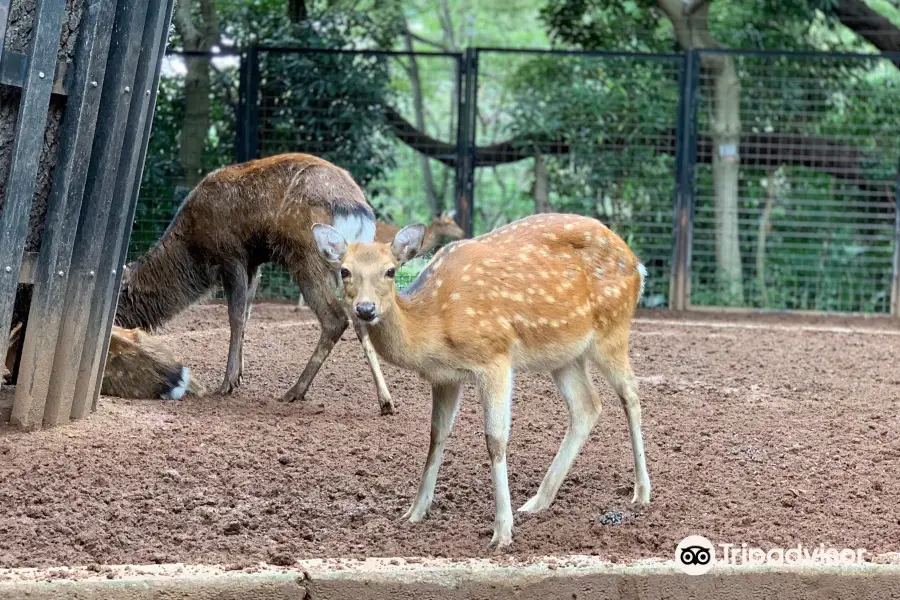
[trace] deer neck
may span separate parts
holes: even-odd
[[[437,246],[438,240],[438,235],[435,231],[433,223],[430,225],[426,226],[423,241],[422,248],[422,254],[429,252]]]
[[[140,327],[151,331],[164,324],[211,290],[214,281],[208,269],[192,257],[186,247],[179,241],[166,237],[153,248],[138,262],[131,265],[132,274],[130,283],[121,290],[114,324],[128,328]]]

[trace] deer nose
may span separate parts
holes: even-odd
[[[359,318],[364,321],[368,322],[373,320],[376,315],[376,311],[374,303],[368,302],[364,302],[366,303],[361,303],[356,306],[356,313]]]

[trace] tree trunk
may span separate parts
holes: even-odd
[[[717,283],[720,293],[727,304],[742,304],[744,299],[739,237],[738,214],[740,160],[738,152],[741,131],[740,110],[740,83],[732,56],[707,54],[703,58],[703,67],[712,74],[714,91],[714,118],[711,135],[713,144],[712,163],[715,202]],[[671,22],[676,39],[682,48],[716,48],[721,47],[708,31],[708,17],[711,0],[657,0],[658,5]]]
[[[179,155],[182,172],[181,186],[192,189],[204,176],[203,154],[209,133],[210,113],[210,91],[211,87],[209,58],[205,56],[185,57],[186,71],[185,84],[185,112],[182,124]],[[184,51],[209,52],[219,39],[219,27],[214,0],[180,0],[172,19],[183,41]],[[201,20],[196,21],[193,8],[198,1]]]
[[[549,184],[548,175],[545,162],[543,155],[537,152],[534,159],[534,193],[535,213],[543,213],[552,212],[552,208],[549,196]]]
[[[900,52],[900,28],[889,19],[867,5],[864,0],[838,0],[830,9],[837,18],[847,27],[872,44],[879,50],[883,52]],[[894,60],[894,65],[900,65],[900,61]]]
[[[308,16],[305,0],[288,0],[288,17],[291,23],[297,24],[306,20]]]
[[[185,110],[181,133],[179,156],[183,174],[180,184],[191,190],[202,178],[204,174],[203,156],[210,123],[210,67],[208,58],[195,56],[185,58],[187,69],[185,80]]]
[[[416,128],[425,132],[424,104],[418,66],[415,56],[410,55],[408,59],[407,71],[413,92],[414,108]],[[432,216],[439,216],[442,210],[442,203],[436,198],[432,171],[429,158],[424,155],[419,155],[426,197]],[[414,51],[411,34],[407,23],[404,21],[404,38],[406,50],[410,52]]]
[[[717,65],[713,66],[715,115],[711,133],[713,141],[712,171],[715,200],[717,279],[720,294],[727,304],[741,305],[744,300],[739,230],[739,181],[740,161],[738,152],[741,128],[740,113],[740,82],[731,56],[720,55],[715,57]]]

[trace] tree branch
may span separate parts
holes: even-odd
[[[872,44],[879,50],[883,52],[900,52],[900,29],[888,19],[868,6],[863,0],[840,0],[831,10],[841,23]]]
[[[425,131],[425,125],[424,104],[420,77],[416,58],[412,53],[408,58],[407,72],[412,88],[416,127],[419,131]],[[438,206],[438,201],[435,194],[431,166],[427,157],[423,155],[420,161],[427,200],[433,217],[439,214],[442,207]],[[406,48],[410,53],[414,52],[413,39],[408,24],[404,17],[403,24],[404,41]]]
[[[444,52],[449,52],[448,48],[444,45],[438,42],[431,40],[425,38],[409,31],[408,34],[412,39],[418,42],[431,46],[440,50]]]
[[[444,38],[446,39],[453,51],[459,51],[456,41],[453,26],[448,0],[441,0],[440,5],[439,18]]]
[[[836,178],[889,203],[894,201],[892,194],[885,190],[884,186],[870,180],[866,169],[870,161],[869,156],[860,148],[835,141],[823,136],[785,132],[760,133],[752,132],[741,135],[739,151],[742,165],[750,167],[775,168],[784,165],[804,167]],[[477,167],[489,167],[516,162],[533,157],[535,152],[556,156],[567,155],[573,148],[563,137],[538,139],[522,136],[476,148]],[[417,129],[393,108],[385,107],[386,122],[398,138],[413,149],[452,168],[457,164],[456,146],[432,137]],[[676,139],[674,130],[663,131],[656,139],[650,141],[650,149],[657,154],[675,155]],[[711,136],[701,134],[698,138],[697,164],[711,164],[714,146]],[[601,151],[617,152],[632,145],[627,138],[609,139],[594,149]]]

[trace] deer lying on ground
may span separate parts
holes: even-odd
[[[432,384],[432,413],[430,446],[416,497],[404,517],[415,523],[425,517],[432,503],[441,457],[459,406],[462,383],[473,379],[484,407],[486,444],[490,459],[496,506],[494,530],[490,546],[496,549],[512,543],[512,518],[506,463],[513,376],[516,369],[550,372],[569,410],[569,426],[558,451],[536,494],[518,510],[528,513],[548,509],[601,412],[600,396],[591,381],[587,366],[593,361],[614,388],[626,412],[634,463],[635,482],[632,502],[649,503],[651,487],[645,461],[641,429],[641,408],[627,350],[631,320],[642,292],[646,270],[624,241],[597,220],[573,215],[543,214],[519,220],[472,240],[456,242],[439,251],[414,282],[400,294],[392,281],[397,268],[420,252],[425,234],[424,225],[410,225],[397,233],[391,244],[349,242],[337,229],[319,223],[312,228],[322,257],[342,276],[347,308],[363,323],[378,353],[389,362],[415,372]]]
[[[152,331],[195,302],[209,295],[221,281],[227,301],[230,329],[230,341],[225,374],[218,393],[228,395],[241,383],[243,368],[243,337],[263,263],[274,262],[292,274],[321,325],[321,334],[316,349],[294,386],[282,398],[282,402],[302,399],[321,366],[348,325],[348,318],[335,294],[335,275],[319,258],[310,228],[314,222],[329,223],[349,241],[372,242],[375,232],[375,216],[362,191],[346,171],[322,159],[307,154],[285,154],[225,167],[209,174],[191,191],[161,239],[146,255],[125,269],[115,320],[116,325],[129,328],[138,327]],[[355,326],[375,381],[382,415],[395,412],[373,347],[363,329]]]
[[[149,335],[138,329],[124,329],[113,326],[100,394],[124,398],[143,398],[180,399],[187,394],[201,397],[205,392],[204,386],[191,376],[189,368],[183,365],[160,339]],[[12,329],[5,363],[8,371],[7,383],[16,384],[15,362],[21,349],[22,335],[22,323],[18,322]]]
[[[425,228],[425,235],[420,255],[426,255],[432,250],[444,239],[454,241],[462,239],[465,234],[454,219],[455,211],[443,211],[438,217],[433,217],[431,224]],[[390,243],[398,232],[401,227],[381,221],[376,221],[375,236],[375,242]],[[297,308],[301,308],[305,305],[302,293],[298,300]]]

